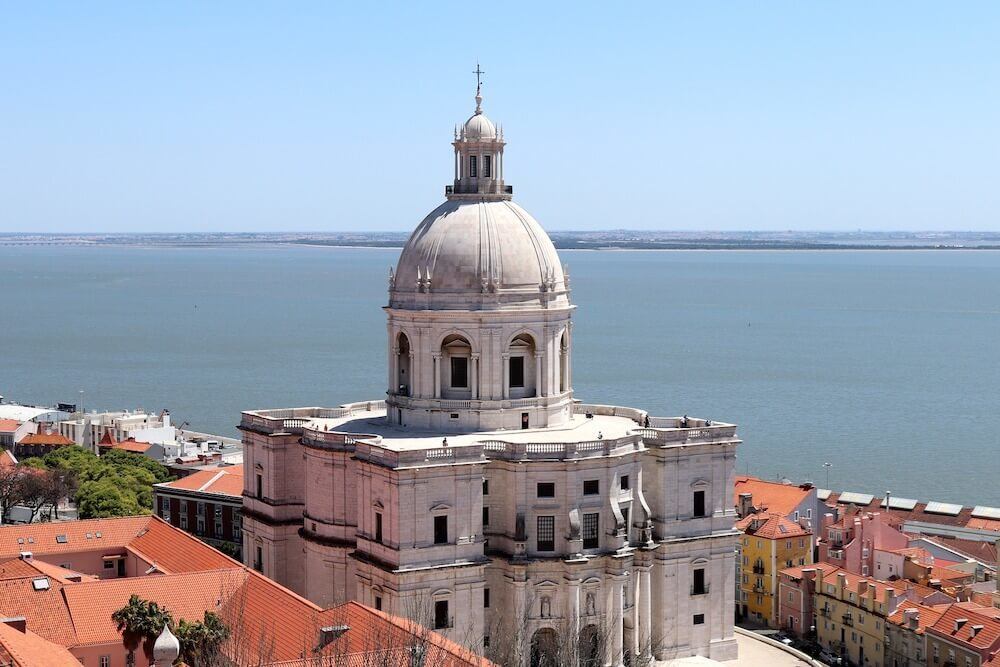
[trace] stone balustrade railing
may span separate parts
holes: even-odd
[[[485,456],[490,459],[519,460],[563,460],[625,453],[629,451],[639,451],[642,447],[642,437],[637,434],[631,434],[623,437],[567,443],[545,442],[527,443],[498,440],[486,440],[481,443]]]
[[[263,432],[272,433],[284,431],[297,434],[301,432],[307,422],[313,419],[338,419],[365,412],[385,410],[385,400],[377,400],[345,404],[335,408],[310,407],[300,408],[265,410],[244,412],[241,419],[241,427]]]

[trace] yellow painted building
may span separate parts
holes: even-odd
[[[738,608],[741,618],[773,628],[779,627],[778,604],[779,571],[789,567],[812,564],[813,536],[809,530],[783,516],[776,514],[759,513],[746,516],[736,524],[744,534],[740,541]]]
[[[820,570],[817,574],[814,603],[817,639],[821,645],[835,655],[845,658],[850,664],[868,667],[885,667],[885,643],[887,618],[894,612],[904,597],[905,590],[895,588],[889,584],[839,570],[831,576]]]

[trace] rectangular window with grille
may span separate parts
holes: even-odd
[[[587,513],[583,515],[582,529],[583,545],[583,549],[594,549],[599,548],[599,513]]]
[[[488,154],[483,156],[482,165],[482,174],[484,178],[491,178],[492,156]]]
[[[473,155],[469,157],[469,176],[475,179],[478,175],[477,162],[477,156]]]
[[[554,527],[554,516],[539,516],[537,519],[537,551],[555,551],[554,536],[555,532]]]

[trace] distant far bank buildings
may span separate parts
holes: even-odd
[[[99,454],[112,449],[121,449],[143,455],[167,465],[180,474],[211,464],[239,464],[242,460],[242,448],[238,440],[194,432],[172,424],[170,412],[164,410],[157,414],[129,410],[80,413],[75,406],[63,404],[53,408],[4,403],[0,399],[0,446],[11,451],[17,458],[40,457],[63,446],[74,444]]]

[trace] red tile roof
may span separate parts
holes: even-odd
[[[122,441],[116,441],[111,444],[103,442],[99,444],[99,449],[105,450],[110,449],[119,449],[135,453],[144,454],[153,446],[149,443],[137,441],[133,438],[130,438]]]
[[[36,575],[15,578],[11,578],[0,581],[0,615],[9,617],[22,616],[26,618],[28,627],[46,639],[64,646],[71,646],[76,643],[76,636],[69,613],[62,595],[64,584],[53,580],[48,581],[48,589],[36,590],[33,580],[41,578]],[[80,584],[69,584],[65,586],[75,586]]]
[[[0,420],[0,432],[14,432],[24,423],[13,419],[8,419],[4,418]]]
[[[120,635],[112,618],[113,613],[126,605],[131,595],[154,601],[171,612],[175,622],[181,619],[200,620],[206,610],[217,612],[221,609],[221,602],[241,587],[246,575],[240,568],[219,572],[203,572],[172,575],[147,576],[102,580],[85,584],[64,586],[63,593],[77,637],[77,645],[103,644],[120,641]]]
[[[929,575],[930,579],[935,579],[945,583],[951,583],[953,584],[962,583],[969,579],[969,584],[974,578],[974,574],[945,567],[932,567]]]
[[[949,606],[936,622],[928,626],[927,631],[931,634],[945,637],[955,643],[980,650],[985,650],[994,648],[1000,644],[1000,620],[972,609],[967,605],[956,603]],[[967,621],[960,628],[956,628],[956,621],[963,620]],[[973,626],[983,626],[980,630],[973,635]],[[988,608],[982,611],[989,612]]]
[[[170,611],[175,619],[201,619],[205,611],[217,612],[233,633],[231,648],[252,664],[299,664],[302,653],[308,654],[317,644],[322,626],[347,625],[351,627],[321,653],[339,655],[412,646],[415,634],[443,658],[434,665],[487,667],[492,664],[450,641],[415,624],[351,603],[326,611],[156,517],[147,516],[0,527],[0,550],[32,550],[36,558],[71,552],[132,553],[148,563],[154,563],[161,574],[71,583],[49,575],[47,590],[35,590],[32,582],[44,570],[53,575],[69,572],[35,560],[29,563],[15,559],[0,563],[0,615],[25,615],[31,628],[43,638],[68,647],[79,645],[120,645],[121,638],[110,616],[134,594],[155,601]],[[336,659],[337,664],[351,665],[355,662]],[[65,535],[65,541],[56,541],[56,535]],[[26,544],[17,544],[19,536]]]
[[[192,474],[170,482],[161,483],[155,486],[165,489],[174,489],[228,496],[234,498],[242,497],[244,483],[243,478],[244,469],[242,464],[197,471]]]
[[[929,564],[934,561],[933,555],[928,551],[921,547],[908,547],[906,548],[889,550],[890,553],[894,553],[910,559],[915,562]]]
[[[371,664],[371,659],[365,660],[359,658],[373,651],[384,651],[388,646],[404,649],[413,644],[414,635],[427,649],[425,664],[446,667],[466,666],[489,667],[492,663],[456,643],[409,620],[378,611],[352,601],[324,612],[324,621],[334,625],[345,625],[359,632],[347,631],[336,644],[324,651],[324,655],[346,656],[349,660],[336,662],[350,666]],[[393,659],[377,663],[409,667],[411,656],[409,650],[401,650],[396,657],[404,659],[397,662]],[[358,656],[359,660],[351,660],[352,656]]]
[[[104,554],[131,552],[151,564],[155,564],[161,573],[175,573],[239,567],[240,563],[209,547],[195,537],[167,523],[155,516],[132,517],[28,524],[0,527],[0,559],[16,558],[23,551],[31,551],[37,559],[61,554],[98,551]]]
[[[897,507],[892,507],[887,511],[882,505],[885,499],[881,497],[874,497],[868,505],[854,506],[869,512],[885,512],[902,521],[915,521],[952,526],[966,526],[972,528],[1000,531],[1000,521],[985,519],[978,519],[971,516],[974,507],[961,507],[957,514],[945,514],[925,511],[929,503],[923,502],[917,502],[912,509],[907,510]],[[837,507],[841,492],[833,491],[824,502],[831,507]],[[844,504],[838,507],[843,508]]]
[[[0,563],[0,581],[29,577],[38,577],[42,576],[49,577],[61,583],[70,583],[83,580],[91,580],[97,578],[35,559],[25,559],[17,558]]]
[[[126,547],[129,551],[141,557],[147,562],[155,564],[160,572],[169,573],[194,572],[208,570],[215,570],[242,566],[242,564],[209,547],[192,535],[173,526],[157,517],[146,517],[147,523],[144,530],[128,543]]]
[[[21,551],[31,551],[37,556],[95,550],[121,550],[149,524],[151,516],[137,516],[112,519],[97,519],[0,526],[0,559],[16,558]],[[59,535],[65,535],[65,541],[57,540]]]
[[[8,450],[3,450],[0,454],[0,469],[9,469],[15,467],[18,463],[16,457]]]
[[[946,596],[953,601],[956,598],[945,591],[920,584],[910,580],[900,579],[893,582],[895,586],[900,586],[911,595],[918,598],[918,602],[922,603],[932,596],[939,594]]]
[[[80,667],[80,662],[64,647],[44,639],[30,630],[30,626],[23,632],[5,623],[0,623],[0,655],[6,654],[4,664],[14,667]]]
[[[994,519],[974,517],[967,522],[966,527],[973,529],[987,530],[991,531],[1000,532],[1000,519]]]
[[[804,570],[815,570],[822,571],[824,576],[824,581],[830,581],[836,572],[842,569],[838,566],[823,562],[818,562],[809,565],[797,566],[780,570],[781,574],[786,575],[794,579],[802,579],[804,575]]]
[[[824,587],[831,584],[838,585],[841,575],[845,577],[845,590],[852,591],[858,593],[862,582],[867,583],[869,590],[874,588],[876,598],[881,600],[887,591],[891,591],[893,596],[900,596],[907,588],[900,582],[889,582],[877,580],[873,578],[855,574],[841,568],[832,574],[824,574],[823,582]],[[816,591],[828,594],[826,590],[820,591]]]
[[[748,515],[736,523],[736,528],[756,537],[775,540],[788,539],[806,536],[812,534],[809,530],[779,514],[769,514],[761,513]]]
[[[734,507],[739,507],[739,496],[744,493],[752,493],[751,502],[756,509],[789,516],[814,490],[810,487],[798,486],[763,480],[758,478],[737,474],[734,491]]]
[[[48,446],[55,447],[74,445],[74,441],[59,433],[55,432],[51,433],[31,433],[22,438],[19,444],[23,445]]]
[[[907,628],[904,611],[909,610],[913,610],[917,612],[918,627],[914,630],[916,634],[923,634],[927,627],[934,624],[944,612],[948,605],[942,605],[930,606],[917,603],[907,600],[902,600],[895,611],[887,618],[887,622]]]

